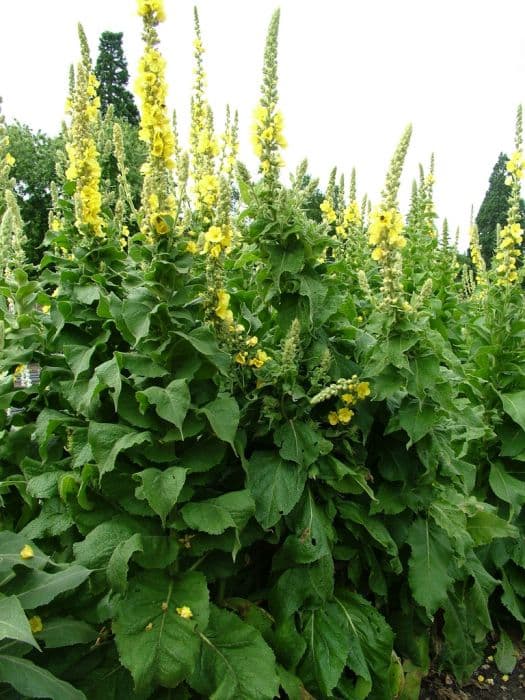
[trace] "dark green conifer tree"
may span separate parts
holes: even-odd
[[[100,83],[99,91],[102,115],[106,112],[109,105],[113,105],[115,116],[126,119],[130,124],[139,125],[139,114],[133,96],[127,88],[129,77],[126,60],[123,52],[122,41],[123,33],[105,31],[100,35],[98,56],[95,68],[95,74]]]

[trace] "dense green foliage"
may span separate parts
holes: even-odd
[[[95,67],[95,74],[99,82],[99,92],[102,113],[105,114],[111,104],[114,109],[115,116],[127,120],[130,124],[138,125],[139,115],[133,96],[127,88],[129,77],[126,60],[122,45],[123,33],[106,31],[100,35],[99,41],[98,54]]]
[[[231,213],[231,192],[225,184],[221,228],[190,205],[187,189],[177,190],[177,215],[154,214],[154,236],[132,204],[116,198],[108,178],[103,189],[103,233],[97,238],[78,214],[77,181],[63,182],[39,270],[22,265],[0,281],[0,692],[6,697],[50,697],[55,699],[264,700],[274,699],[417,700],[421,680],[433,662],[464,681],[479,664],[491,634],[500,636],[496,661],[509,668],[509,636],[525,625],[525,471],[525,320],[521,284],[496,285],[494,270],[484,291],[462,283],[455,248],[435,235],[430,178],[422,177],[405,223],[396,209],[397,188],[410,132],[406,131],[387,177],[388,209],[373,211],[368,223],[356,215],[340,235],[335,211],[331,223],[309,215],[316,192],[303,164],[288,188],[278,182],[278,129],[259,124],[262,176],[254,181],[240,165],[236,184],[240,197],[234,235],[220,248]],[[275,14],[266,51],[265,78],[273,96],[278,18]],[[381,218],[390,219],[392,238],[371,241],[381,252],[372,260],[369,229],[384,230]],[[271,102],[259,106],[260,119],[279,120]],[[96,126],[101,145],[111,127],[107,119]],[[385,294],[385,274],[398,297]],[[38,365],[39,377],[31,382],[27,370]],[[197,148],[213,152],[211,137]],[[156,0],[143,0],[145,15]]]

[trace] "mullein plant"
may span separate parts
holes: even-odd
[[[173,222],[177,217],[173,178],[172,174],[174,167],[175,140],[166,106],[167,94],[167,86],[165,78],[165,60],[158,49],[159,39],[157,28],[165,19],[163,0],[138,0],[138,13],[143,19],[143,31],[144,51],[139,63],[138,76],[135,87],[141,102],[141,113],[139,138],[148,145],[148,157],[141,169],[144,175],[140,216],[142,233],[149,243],[170,232]]]
[[[204,52],[197,9],[194,7],[194,18],[195,38],[193,43],[195,64],[194,71],[195,76],[191,104],[190,145],[190,169],[189,174],[192,185],[193,231],[205,234],[214,223],[219,199],[219,178],[217,172],[217,160],[220,151],[218,141],[214,133],[212,110],[206,99],[206,76],[203,63]]]
[[[408,303],[403,299],[404,291],[402,281],[402,258],[401,251],[406,245],[406,239],[404,235],[404,222],[398,207],[397,197],[402,170],[411,135],[412,127],[408,126],[404,133],[392,159],[382,195],[383,199],[382,203],[372,211],[368,231],[368,240],[372,250],[371,256],[379,265],[382,282],[381,288],[382,298],[381,305],[387,308],[408,310]]]
[[[485,297],[487,293],[489,283],[485,260],[482,255],[479,237],[478,227],[471,217],[469,232],[469,251],[474,271],[475,297],[481,299]]]
[[[98,82],[91,68],[91,64],[83,30],[79,27],[82,58],[77,67],[74,83],[66,110],[70,115],[70,124],[67,134],[66,150],[68,162],[65,174],[66,180],[75,183],[74,201],[75,211],[75,226],[80,236],[84,241],[88,241],[93,237],[101,239],[105,237],[103,217],[101,211],[102,199],[100,187],[101,170],[96,142],[99,124],[100,99],[97,94]]]
[[[525,161],[522,149],[522,108],[520,104],[517,113],[515,143],[515,149],[507,164],[507,176],[504,184],[510,186],[509,205],[506,225],[501,229],[498,240],[497,252],[495,256],[496,282],[498,286],[507,287],[514,284],[518,279],[518,259],[521,254],[521,249],[523,238],[523,230],[520,223],[520,199],[521,183],[525,170]]]
[[[281,153],[281,149],[286,147],[287,143],[283,134],[283,116],[277,107],[278,100],[277,77],[277,55],[279,20],[280,14],[277,10],[272,17],[268,31],[265,49],[263,68],[263,77],[260,101],[254,111],[254,120],[252,126],[252,142],[255,153],[259,160],[259,171],[262,175],[264,186],[271,192],[278,187],[280,169],[285,165]]]

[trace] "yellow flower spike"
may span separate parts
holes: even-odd
[[[332,411],[328,414],[328,421],[332,426],[336,426],[339,422],[338,412]]]
[[[41,618],[38,616],[33,616],[28,620],[32,633],[35,634],[39,632],[43,631],[44,627]]]
[[[176,610],[177,614],[181,617],[185,619],[190,619],[193,617],[193,613],[191,609],[187,606],[183,606],[181,607],[177,607]]]
[[[25,560],[29,559],[34,557],[34,552],[31,546],[27,544],[26,544],[19,553],[21,558]]]

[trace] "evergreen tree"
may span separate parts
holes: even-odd
[[[138,125],[139,121],[139,114],[133,96],[127,88],[129,77],[126,60],[123,52],[122,43],[123,33],[106,31],[101,34],[99,41],[99,52],[95,68],[95,74],[100,83],[99,91],[102,115],[106,112],[109,105],[113,105],[115,116],[125,119],[131,124]]]
[[[497,225],[502,227],[506,224],[509,202],[510,187],[505,184],[506,174],[506,164],[509,157],[501,152],[489,179],[489,186],[475,220],[478,228],[481,251],[488,268],[496,245]],[[523,201],[521,203],[522,223],[524,219],[525,207]]]

